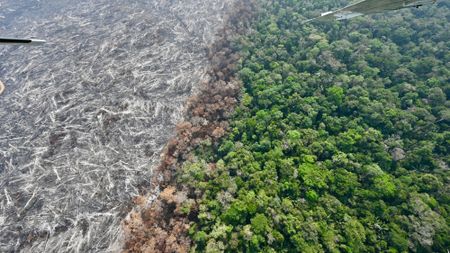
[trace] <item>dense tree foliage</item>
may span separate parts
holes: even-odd
[[[243,55],[239,74],[244,85],[240,105],[236,111],[228,134],[217,147],[206,141],[196,152],[196,156],[186,163],[177,177],[179,183],[189,186],[191,190],[183,210],[193,221],[190,228],[194,251],[224,252],[446,252],[450,247],[449,225],[450,101],[450,38],[448,30],[450,4],[443,2],[434,7],[359,18],[349,21],[301,25],[305,15],[313,15],[328,7],[341,6],[345,2],[284,0],[268,2],[254,27],[254,32],[236,42]]]

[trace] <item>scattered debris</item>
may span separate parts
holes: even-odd
[[[4,92],[5,88],[5,86],[1,80],[0,82],[0,95]]]
[[[223,25],[225,16],[234,1],[204,0],[166,1],[85,0],[74,1],[4,0],[0,12],[3,17],[0,27],[1,31],[13,31],[25,36],[41,36],[49,42],[40,48],[0,47],[1,66],[0,74],[8,84],[8,92],[3,94],[0,100],[0,246],[0,252],[100,252],[119,251],[123,242],[121,219],[131,210],[131,198],[147,192],[153,175],[152,170],[159,164],[161,151],[174,132],[175,124],[183,119],[183,106],[190,95],[197,92],[199,83],[208,78],[208,48]],[[7,34],[14,37],[20,34]]]

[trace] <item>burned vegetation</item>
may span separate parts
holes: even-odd
[[[228,128],[228,121],[237,103],[241,88],[241,84],[236,76],[236,72],[240,57],[235,41],[241,35],[250,31],[250,22],[254,17],[256,5],[254,1],[249,0],[236,3],[225,23],[225,27],[218,33],[216,41],[208,49],[208,56],[210,64],[207,81],[202,82],[198,91],[187,102],[185,119],[177,125],[176,136],[170,139],[163,152],[161,163],[157,170],[152,182],[151,191],[145,195],[134,198],[135,208],[124,221],[126,239],[125,252],[188,252],[191,244],[188,232],[191,223],[196,221],[196,189],[185,184],[179,184],[177,177],[184,164],[193,158],[195,149],[204,145],[216,145],[220,138],[225,135]],[[210,164],[210,169],[214,169],[214,164]],[[186,205],[190,206],[186,210]]]

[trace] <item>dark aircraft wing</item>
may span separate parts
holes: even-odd
[[[37,45],[42,44],[46,42],[45,40],[41,40],[32,38],[28,39],[9,38],[0,37],[0,46],[1,44],[14,45]]]
[[[426,4],[431,4],[436,2],[436,0],[364,0],[335,11],[326,12],[321,14],[321,16],[307,21],[308,22],[315,20],[341,20],[348,19],[368,14],[378,13],[386,11],[396,10],[406,8],[415,7],[419,7]]]

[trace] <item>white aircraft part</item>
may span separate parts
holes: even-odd
[[[337,12],[339,13],[335,13],[334,16],[335,16],[337,20],[342,20],[349,19],[360,16],[364,15],[363,13],[353,12]]]
[[[321,14],[322,17],[327,15],[333,13],[333,11],[329,11]]]
[[[44,40],[36,39],[32,39],[30,45],[38,45],[46,43],[46,41]]]

